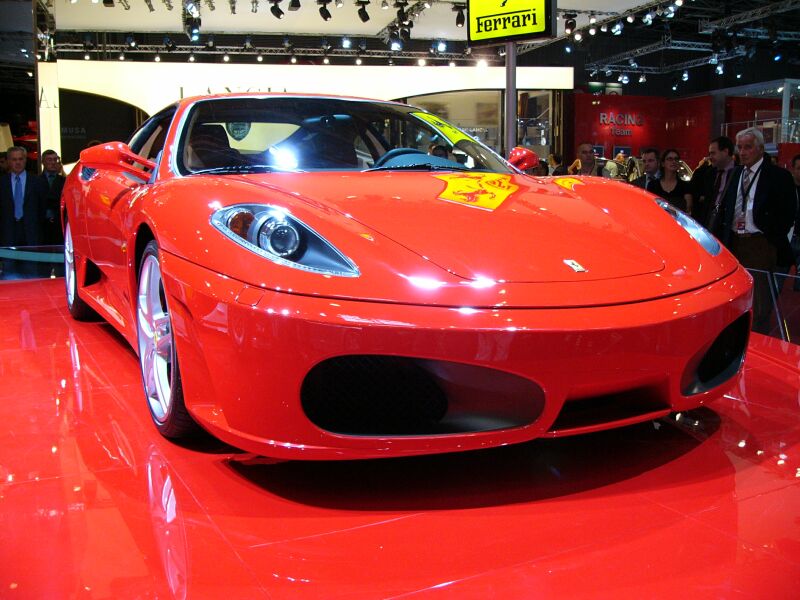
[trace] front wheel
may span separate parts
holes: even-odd
[[[169,438],[184,438],[195,432],[197,427],[184,405],[182,385],[168,306],[161,273],[158,244],[151,240],[146,246],[139,271],[137,301],[137,329],[139,356],[144,390],[151,416],[160,433]]]

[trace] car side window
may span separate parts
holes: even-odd
[[[142,126],[131,138],[129,145],[134,152],[150,160],[154,160],[163,148],[167,132],[175,112],[175,107],[170,107],[154,116],[146,122]]]

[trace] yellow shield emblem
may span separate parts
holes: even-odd
[[[573,192],[576,186],[586,185],[582,181],[576,178],[570,177],[561,177],[554,179],[554,183],[565,189]]]
[[[518,186],[512,183],[510,175],[490,173],[456,173],[458,174],[440,175],[434,176],[446,183],[445,189],[439,194],[439,198],[446,201],[470,206],[486,210],[492,211],[499,207],[510,195],[517,191]]]

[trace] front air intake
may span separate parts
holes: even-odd
[[[682,380],[682,393],[687,396],[702,393],[720,385],[734,376],[738,371],[743,363],[750,330],[750,313],[745,313],[725,328],[708,348],[697,356],[690,362]]]
[[[315,366],[307,375],[301,388],[301,402],[306,415],[316,426],[334,433],[349,435],[388,436],[441,435],[496,430],[528,425],[538,417],[544,405],[544,393],[538,385],[527,379],[508,373],[484,367],[449,362],[380,355],[351,355],[329,359]]]

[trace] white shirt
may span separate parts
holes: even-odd
[[[761,233],[754,223],[753,214],[753,204],[761,167],[764,160],[764,156],[750,167],[750,186],[748,192],[748,197],[746,198],[745,219],[745,224],[744,233]],[[744,175],[744,169],[749,167],[744,167],[739,182],[737,193],[737,207],[738,201],[744,191],[743,187]],[[734,215],[733,231],[737,233],[741,233],[737,227],[737,219],[738,215]],[[741,206],[745,205],[744,198]]]

